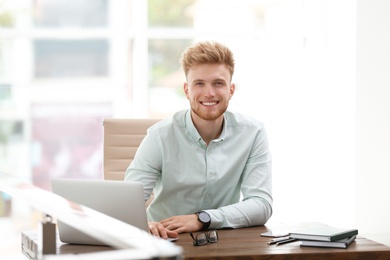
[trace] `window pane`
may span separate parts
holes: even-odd
[[[10,1],[6,1],[2,0],[4,1],[0,1],[0,28],[6,28],[13,27],[15,23],[15,17],[11,10],[10,9]]]
[[[103,27],[107,26],[108,14],[108,0],[40,0],[35,5],[34,24],[39,27]]]
[[[103,129],[101,119],[111,115],[111,104],[107,103],[80,103],[44,104],[40,103],[32,105],[31,135],[32,141],[31,147],[33,178],[34,185],[46,189],[50,190],[50,179],[67,177],[74,178],[102,178],[102,155]]]
[[[11,86],[9,85],[4,84],[0,84],[0,102],[3,101],[11,100]]]
[[[180,104],[186,101],[183,91],[183,84],[185,80],[185,76],[180,67],[179,60],[182,52],[187,46],[191,44],[192,40],[149,40],[149,62],[150,66],[149,71],[150,72],[149,85],[150,112],[153,117],[164,117],[177,109]]]
[[[250,30],[262,30],[264,26],[265,13],[267,8],[273,6],[277,6],[277,1],[256,1],[246,0],[242,1],[230,0],[215,0],[211,1],[203,0],[197,0],[196,5],[193,6],[192,10],[194,17],[194,28],[209,31],[227,31],[239,33]]]
[[[11,173],[17,175],[21,174],[18,171],[24,166],[20,165],[24,163],[21,162],[27,162],[22,158],[23,154],[23,147],[26,140],[24,137],[25,133],[25,124],[23,121],[15,119],[8,120],[6,119],[0,119],[0,156],[1,160],[0,171],[4,171],[6,173]]]
[[[108,59],[109,45],[107,40],[42,40],[37,40],[34,42],[35,60],[35,78],[52,77],[87,77],[108,76]]]
[[[0,0],[0,28],[12,28],[21,26],[25,25],[30,16],[29,14],[30,10],[30,0]]]
[[[12,72],[11,69],[13,65],[13,42],[12,40],[4,39],[0,39],[0,82],[5,82],[10,80]]]
[[[18,120],[12,121],[14,120],[0,120],[0,144],[5,146],[2,148],[6,149],[6,145],[11,144],[15,142],[19,142],[22,141],[23,137],[23,131],[24,133],[23,126],[23,122]]]
[[[193,27],[193,19],[192,8],[196,0],[148,0],[148,19],[149,27]]]

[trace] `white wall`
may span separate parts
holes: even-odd
[[[356,71],[357,75],[356,128],[356,222],[360,233],[366,237],[390,245],[390,115],[390,0],[357,0],[357,50]]]
[[[265,96],[269,100],[262,112],[271,113],[265,121],[273,155],[274,221],[315,221],[330,225],[344,227],[354,227],[355,193],[355,79],[355,13],[355,0],[311,0],[305,2],[303,20],[304,47],[301,82],[296,83],[288,74],[282,73],[276,76],[274,82],[285,80],[275,92],[268,91]],[[280,64],[286,64],[284,55],[280,60]],[[295,68],[301,63],[289,64]]]

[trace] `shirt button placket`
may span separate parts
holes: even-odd
[[[210,144],[206,151],[206,163],[207,167],[206,172],[206,179],[207,177],[205,191],[204,200],[203,204],[204,208],[211,208],[212,202],[212,191],[214,175],[214,163],[212,157],[212,149],[211,144],[213,143],[210,143]]]

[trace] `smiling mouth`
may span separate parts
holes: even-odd
[[[219,102],[201,102],[202,105],[207,106],[213,106],[217,104]]]

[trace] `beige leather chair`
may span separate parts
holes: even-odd
[[[152,125],[161,120],[157,119],[125,119],[103,118],[104,134],[103,163],[104,179],[109,180],[124,180],[125,171],[133,159],[137,149],[146,134],[146,130]]]

